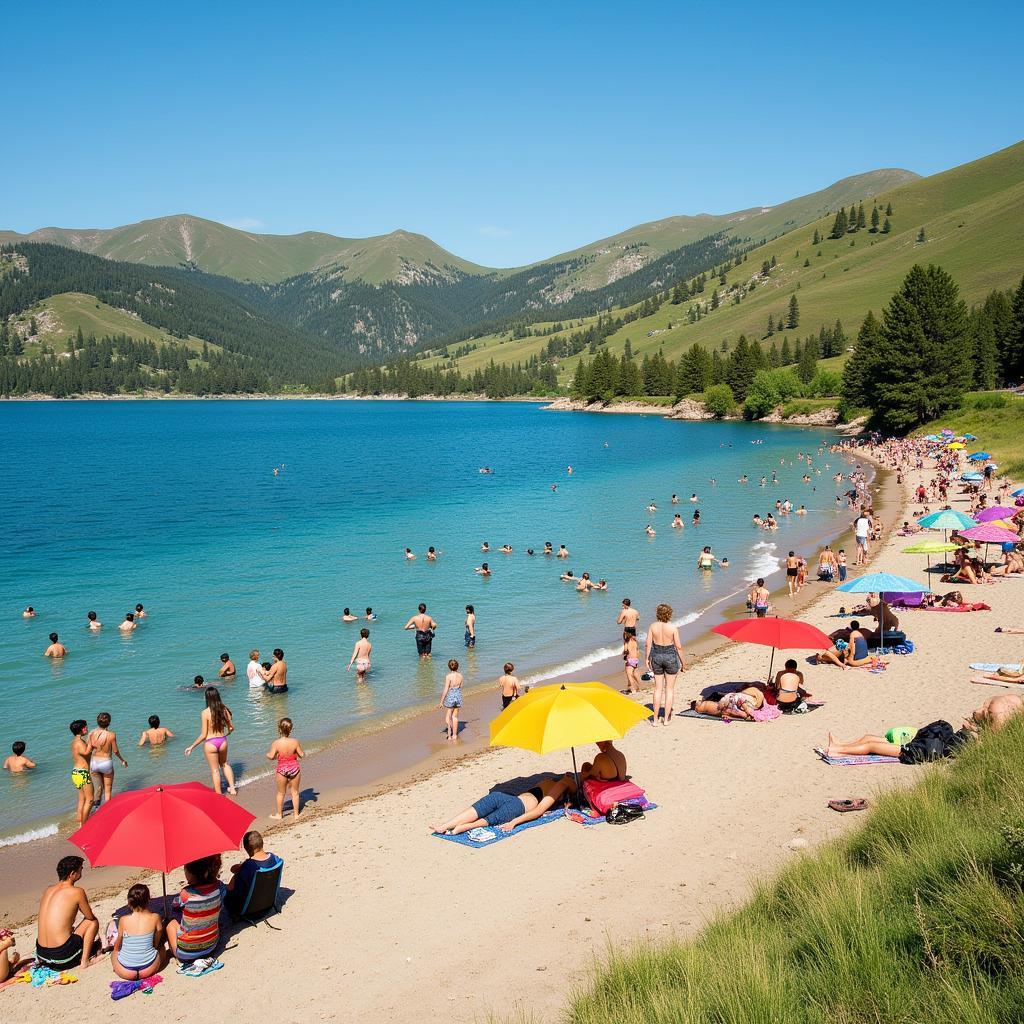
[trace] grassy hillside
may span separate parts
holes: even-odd
[[[960,435],[969,433],[983,439],[983,450],[990,452],[1000,467],[1000,471],[1018,480],[1024,478],[1024,458],[1021,451],[1021,440],[1024,436],[1024,398],[1001,392],[969,393],[961,409],[919,429],[914,433],[922,436],[937,432],[946,427]]]
[[[868,309],[880,310],[914,263],[939,263],[953,275],[968,303],[980,300],[992,289],[1017,286],[1024,270],[1024,142],[980,160],[904,185],[876,197],[881,210],[893,203],[892,232],[885,236],[863,230],[839,240],[823,240],[816,248],[811,244],[815,229],[824,238],[832,230],[832,214],[808,223],[749,253],[746,263],[729,271],[725,288],[734,283],[747,287],[764,260],[775,257],[778,264],[767,280],[759,280],[737,306],[725,297],[723,305],[693,325],[686,320],[690,300],[676,306],[666,303],[653,315],[629,324],[607,340],[610,350],[621,353],[627,336],[636,355],[661,349],[672,359],[697,341],[711,349],[744,333],[750,338],[762,338],[769,314],[777,319],[795,293],[800,307],[800,323],[790,342],[840,318],[851,339]],[[482,346],[458,362],[468,370],[489,359],[512,362],[539,352],[548,339],[538,336],[509,342],[506,336],[490,336],[472,342]],[[579,357],[563,362],[559,380],[568,380]],[[714,282],[710,280],[702,300],[710,300]],[[917,243],[919,228],[925,228],[926,242]]]
[[[714,923],[689,944],[641,945],[632,951],[616,953],[588,987],[571,1001],[565,1019],[573,1024],[726,1024],[868,1024],[1012,1024],[1024,1015],[1024,821],[1018,796],[1024,783],[1024,721],[1018,720],[963,752],[954,764],[928,768],[914,789],[883,796],[858,832],[788,866],[776,880],[763,886],[745,908]]]
[[[26,355],[31,357],[45,345],[58,352],[64,351],[70,338],[75,337],[80,328],[85,337],[128,335],[140,341],[150,341],[156,344],[183,345],[194,350],[202,349],[203,340],[193,337],[182,339],[144,322],[137,316],[102,302],[94,296],[78,292],[70,292],[50,296],[12,318],[11,326],[23,333],[27,332],[32,319],[36,320],[38,332],[34,340],[26,338]]]
[[[155,219],[111,229],[77,229],[43,228],[26,235],[0,230],[0,244],[34,241],[63,245],[114,260],[158,266],[177,266],[191,263],[206,272],[242,280],[273,282],[328,266],[344,266],[343,279],[361,279],[373,284],[385,280],[411,281],[428,266],[437,267],[439,274],[447,265],[469,273],[482,273],[485,269],[455,257],[424,236],[402,231],[364,239],[343,238],[317,232],[283,235],[259,234],[236,229],[201,218],[185,214]]]

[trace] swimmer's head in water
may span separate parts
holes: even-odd
[[[108,728],[113,718],[109,712],[101,712],[97,715],[96,720],[97,726],[103,729]]]
[[[656,617],[658,621],[666,623],[670,621],[673,611],[672,607],[667,604],[658,604],[656,611]]]
[[[69,724],[69,728],[73,735],[79,736],[88,729],[86,720],[76,719]]]
[[[448,662],[448,667],[452,672],[459,670],[459,662],[455,659],[450,659]]]
[[[350,609],[347,607],[343,609],[343,615],[347,616],[350,615]]]
[[[220,655],[220,660],[223,664],[230,660],[229,655],[226,651]]]
[[[504,664],[503,668],[504,674],[511,674],[514,670],[514,664],[509,662]]]
[[[361,638],[366,639],[370,636],[370,632],[368,628],[362,627],[359,634]]]
[[[274,657],[278,660],[283,660],[284,656],[283,650],[279,648],[275,648],[272,653]]]
[[[135,607],[135,612],[140,614],[143,610],[143,606],[141,603],[137,603]]]
[[[58,643],[58,634],[55,632],[51,632],[49,635],[49,640],[53,643]]]
[[[155,729],[160,727],[160,719],[158,715],[151,715],[148,719],[148,723],[151,728]]]
[[[197,688],[203,686],[205,682],[204,676],[200,675],[196,675],[194,678],[194,684]]]
[[[280,735],[284,737],[290,736],[293,728],[293,721],[288,717],[282,717],[278,723],[278,730]]]
[[[126,613],[125,620],[128,622],[134,622],[135,616],[133,613]]]
[[[87,619],[92,622],[97,620],[97,613],[94,611],[89,611],[87,614]]]
[[[24,754],[26,747],[25,741],[17,740],[12,743],[12,753],[16,756],[20,756]]]
[[[419,613],[421,614],[425,613],[427,608],[426,604],[421,602],[418,606]],[[484,567],[486,567],[486,563],[484,563]]]
[[[372,607],[367,607],[365,611],[366,616],[367,615],[371,615],[373,612]]]

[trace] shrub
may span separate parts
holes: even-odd
[[[717,418],[721,418],[733,412],[736,405],[732,389],[726,384],[718,384],[710,387],[705,391],[704,398],[705,407]]]

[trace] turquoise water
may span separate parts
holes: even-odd
[[[470,685],[496,678],[505,659],[515,662],[519,676],[537,680],[586,666],[619,649],[615,620],[622,596],[630,596],[647,622],[656,603],[666,599],[692,635],[715,621],[709,607],[772,569],[791,546],[812,556],[812,544],[847,521],[827,472],[805,486],[796,453],[814,450],[827,433],[739,423],[680,423],[649,417],[549,413],[532,404],[268,401],[0,403],[0,447],[5,497],[0,506],[0,582],[6,625],[0,633],[0,751],[22,738],[41,768],[27,777],[0,779],[0,842],[69,816],[75,803],[69,775],[69,721],[109,710],[131,767],[118,773],[118,786],[207,777],[204,760],[181,755],[198,731],[202,695],[181,689],[196,674],[215,677],[221,651],[230,652],[242,676],[222,691],[237,721],[230,754],[243,783],[267,771],[263,757],[280,714],[290,714],[300,738],[311,743],[380,714],[437,699],[447,658],[459,657]],[[276,645],[285,650],[292,690],[287,696],[251,695],[243,676],[248,650],[258,646],[266,660]],[[370,604],[380,617],[370,625],[375,659],[368,686],[359,689],[345,669],[360,623],[340,623],[344,605],[359,613]],[[431,663],[420,663],[404,624],[422,599],[440,625]],[[811,510],[768,537],[750,527],[750,518],[786,496]],[[152,712],[179,735],[177,744],[156,754],[134,748]],[[610,592],[581,595],[557,577],[566,567],[609,580]],[[733,565],[709,574],[695,571],[696,554],[708,542]],[[462,644],[465,603],[477,607],[479,646],[468,657]],[[121,637],[116,626],[138,601],[151,613],[134,634]],[[57,631],[70,652],[61,663],[42,658],[49,631]],[[565,562],[524,552],[565,542],[573,556]],[[670,530],[672,492],[678,492],[686,530]],[[514,545],[513,556],[479,553],[483,542]],[[761,490],[757,479],[774,468],[782,482]],[[105,628],[90,634],[85,612],[95,609]],[[694,490],[700,496],[701,526],[690,526]],[[473,574],[483,558],[493,566],[489,581]],[[441,553],[436,564],[424,560],[429,544]],[[19,617],[28,603],[39,610],[34,620]],[[406,545],[420,556],[412,563],[402,559]]]

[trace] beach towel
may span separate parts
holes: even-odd
[[[821,748],[814,748],[814,752],[827,764],[837,766],[846,766],[869,765],[891,763],[900,763],[899,758],[890,756],[869,754],[870,755],[852,755],[841,757],[828,757]]]
[[[1024,683],[985,678],[973,678],[969,681],[976,684],[998,686],[1012,690],[1024,692]]]
[[[495,845],[499,842],[516,836],[528,829],[553,822],[563,818],[563,809],[559,808],[548,812],[536,819],[516,826],[512,831],[506,832],[497,827],[478,828],[458,835],[447,835],[433,832],[434,837],[476,849]]]
[[[917,608],[918,611],[935,612],[958,613],[977,611],[991,610],[990,606],[982,602],[973,602],[975,603],[958,606],[929,606]]]
[[[1019,672],[1023,670],[1020,664],[980,663],[970,663],[968,667],[973,670],[977,671],[992,672],[998,672],[1001,668],[1008,671]]]
[[[676,712],[675,717],[679,717],[697,719],[704,719],[729,724],[733,722],[752,724],[757,724],[757,719],[731,718],[727,719],[712,715],[704,714],[689,708],[681,712]],[[807,701],[807,714],[822,706],[824,702],[813,702]],[[778,717],[793,717],[793,715],[787,716],[780,712]]]
[[[568,807],[563,810],[564,817],[575,823],[586,826],[606,823],[605,816],[589,808],[581,809]],[[622,801],[623,804],[640,807],[645,813],[657,809],[658,805],[650,802],[644,799]]]

